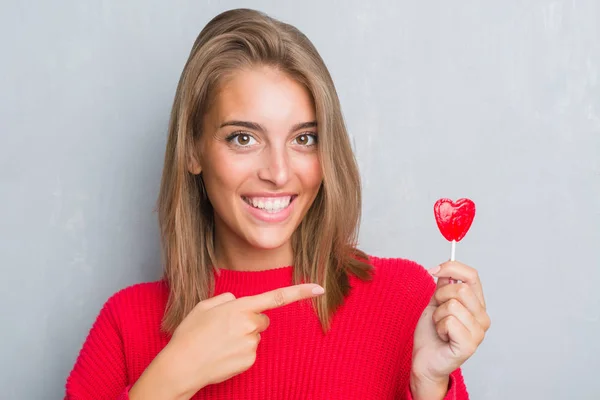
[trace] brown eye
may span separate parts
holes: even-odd
[[[248,135],[242,134],[238,136],[238,144],[242,145],[246,145],[250,143],[250,136]]]
[[[231,143],[236,146],[241,147],[248,147],[254,145],[256,142],[256,140],[252,135],[244,133],[233,133],[233,134],[226,138],[227,142]]]
[[[302,146],[310,146],[315,144],[316,140],[316,135],[310,134],[304,134],[297,136],[295,140],[296,143]]]

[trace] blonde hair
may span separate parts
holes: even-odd
[[[215,263],[213,230],[214,226],[213,208],[203,191],[202,179],[188,171],[188,160],[201,133],[202,120],[220,83],[229,74],[241,68],[266,65],[277,68],[307,88],[313,99],[319,132],[318,150],[323,176],[323,183],[314,202],[292,237],[294,256],[294,283],[313,282],[323,285],[327,294],[315,300],[314,304],[324,330],[329,329],[331,317],[350,290],[349,273],[363,280],[369,279],[371,268],[366,255],[356,248],[361,206],[360,176],[343,119],[338,97],[331,77],[322,59],[308,38],[294,27],[254,10],[238,9],[224,12],[210,21],[196,39],[179,81],[171,114],[158,206],[158,211],[164,260],[164,277],[170,289],[167,307],[163,320],[163,329],[171,333],[198,302],[210,297],[214,289],[213,267]]]

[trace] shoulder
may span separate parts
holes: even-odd
[[[107,305],[118,307],[125,305],[146,305],[149,303],[159,303],[167,298],[168,294],[168,285],[163,281],[153,281],[134,284],[121,289],[113,294],[107,301]]]
[[[387,258],[368,255],[368,261],[372,268],[372,279],[364,282],[356,279],[352,279],[352,286],[359,291],[371,296],[375,294],[383,300],[396,304],[402,304],[410,308],[414,306],[415,310],[421,310],[427,305],[435,289],[436,284],[433,278],[423,266],[414,261],[402,258]]]
[[[103,306],[100,315],[110,319],[121,328],[125,325],[138,320],[142,317],[155,317],[151,319],[161,319],[165,309],[169,294],[168,285],[163,281],[153,281],[134,284],[119,290],[109,297]]]
[[[373,280],[376,282],[386,283],[389,285],[393,285],[397,288],[400,286],[416,289],[425,289],[432,288],[435,284],[433,278],[423,266],[414,261],[402,258],[386,258],[374,256],[369,256],[369,262],[373,268]]]

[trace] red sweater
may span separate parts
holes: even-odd
[[[409,387],[413,333],[419,318],[435,289],[434,281],[424,268],[412,262],[400,259],[370,258],[374,269],[373,279],[367,283],[351,276],[351,292],[333,317],[330,332],[323,334],[319,321],[308,301],[294,303],[266,312],[272,323],[262,335],[255,364],[248,370],[222,383],[205,387],[194,396],[194,400],[334,399],[355,400],[411,399]],[[66,400],[111,399],[128,400],[128,390],[171,338],[159,330],[168,294],[168,287],[162,281],[134,285],[117,293],[106,302],[89,333],[66,384]],[[237,297],[256,294],[292,284],[292,266],[257,272],[222,270],[216,278],[216,294],[231,292]],[[461,400],[469,399],[460,369],[452,374],[446,399]]]

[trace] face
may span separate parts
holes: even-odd
[[[315,111],[309,92],[302,86],[284,73],[268,67],[237,71],[223,82],[204,120],[203,133],[199,143],[199,160],[192,159],[190,169],[192,173],[202,172],[207,193],[215,212],[215,227],[217,247],[231,245],[265,250],[290,246],[291,237],[312,204],[322,183],[322,176],[317,149],[317,131]]]

